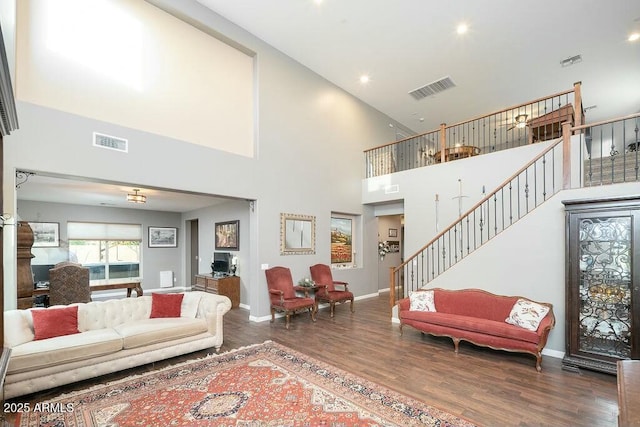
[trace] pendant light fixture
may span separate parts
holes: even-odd
[[[128,202],[137,203],[146,203],[146,196],[142,194],[138,193],[141,191],[138,189],[133,189],[134,193],[128,193],[127,196],[127,200]]]

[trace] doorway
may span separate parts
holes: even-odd
[[[404,232],[404,214],[396,214],[392,215],[386,215],[378,216],[378,243],[385,243],[390,251],[383,256],[378,253],[378,291],[389,291],[389,275],[390,268],[399,266],[403,260],[403,250],[404,246],[403,242]]]
[[[199,237],[198,239],[199,231],[199,226],[198,219],[195,219],[187,221],[187,230],[189,230],[189,243],[186,257],[188,261],[184,264],[187,266],[188,270],[186,275],[189,279],[191,287],[195,284],[196,276],[199,272]]]

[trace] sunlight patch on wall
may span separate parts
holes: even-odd
[[[17,3],[16,74],[16,96],[17,100],[175,139],[246,157],[254,157],[255,131],[255,96],[254,55],[246,50],[240,50],[146,2],[138,0],[21,0]]]
[[[57,0],[43,3],[44,35],[47,48],[60,55],[107,78],[123,83],[138,91],[142,90],[142,62],[143,52],[141,23],[116,4],[103,0]]]

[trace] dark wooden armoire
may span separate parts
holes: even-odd
[[[564,201],[566,213],[566,352],[563,362],[563,368],[570,370],[585,368],[615,374],[617,360],[640,359],[640,195],[635,196],[592,200]]]

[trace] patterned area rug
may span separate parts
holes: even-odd
[[[265,426],[331,426],[335,427],[364,426],[473,426],[469,422],[273,342],[267,342],[171,367],[63,396],[39,404],[39,409],[22,414],[19,426],[109,427],[130,426],[228,426],[258,427]]]

